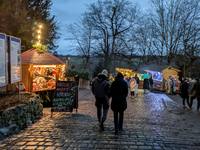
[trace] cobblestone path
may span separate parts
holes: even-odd
[[[144,95],[142,89],[139,93],[138,97],[133,99],[128,98],[128,107],[124,114],[124,132],[120,134],[117,139],[114,135],[114,123],[112,110],[109,110],[108,117],[105,123],[105,131],[101,132],[99,129],[96,114],[96,107],[94,106],[95,100],[91,92],[87,90],[80,90],[79,106],[78,113],[73,112],[72,117],[69,116],[69,113],[62,112],[53,114],[53,118],[50,118],[50,114],[24,130],[17,135],[15,135],[1,142],[0,143],[0,149],[12,149],[10,150],[19,149],[46,149],[50,150],[81,149],[129,149],[156,150],[160,149],[165,150],[184,150],[193,149],[197,150],[200,149],[200,120],[199,111],[184,109],[164,94],[149,93]]]

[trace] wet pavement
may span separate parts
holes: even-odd
[[[65,112],[57,113],[58,112],[53,113],[53,118],[50,118],[50,113],[48,113],[49,109],[44,110],[46,115],[36,123],[22,131],[18,135],[14,135],[0,142],[0,150],[7,149],[46,149],[50,150],[81,149],[132,149],[153,150],[151,149],[175,150],[200,149],[200,140],[199,136],[200,126],[200,118],[199,113],[195,109],[191,110],[185,109],[181,107],[180,98],[176,97],[171,99],[163,93],[149,93],[144,95],[142,90],[139,91],[139,96],[131,100],[130,95],[127,100],[128,107],[124,114],[124,121],[123,132],[119,134],[119,137],[114,136],[114,126],[113,113],[111,109],[109,110],[107,119],[105,123],[105,131],[101,132],[99,129],[96,114],[95,100],[90,90],[79,90],[79,106],[78,113],[74,110],[71,118],[69,114]],[[193,108],[196,108],[195,103]]]

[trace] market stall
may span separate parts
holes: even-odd
[[[133,69],[121,68],[117,68],[115,69],[117,72],[121,72],[122,74],[127,76],[128,77],[135,77],[136,73],[137,75],[138,76],[140,80],[144,80],[140,77],[147,72],[140,70],[133,71]]]
[[[154,64],[150,65],[147,66],[143,67],[142,68],[142,69],[152,76],[154,83],[154,88],[158,90],[165,91],[167,88],[166,83],[169,76],[171,76],[175,79],[176,77],[177,79],[178,73],[179,72],[181,71],[177,69],[170,66],[163,65],[159,65]]]
[[[65,67],[65,63],[59,59],[48,52],[37,52],[37,50],[35,49],[31,49],[21,54],[22,72],[22,82],[24,83],[26,91],[31,91],[35,92],[37,91],[54,90],[56,87],[56,82],[59,80],[63,80],[64,78]]]
[[[118,72],[121,72],[122,74],[127,76],[128,77],[133,77],[133,70],[132,69],[122,68],[118,68],[114,69]]]
[[[144,88],[143,87],[143,79],[141,77],[142,75],[146,73],[146,72],[142,70],[138,70],[134,71],[132,69],[120,68],[118,68],[114,69],[118,72],[121,72],[122,74],[127,76],[128,77],[132,77],[130,78],[135,77],[136,73],[137,75],[138,76],[140,81],[138,87],[140,89]]]

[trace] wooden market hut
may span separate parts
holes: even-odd
[[[169,76],[171,76],[175,78],[177,78],[178,74],[181,71],[177,69],[168,65],[162,65],[150,64],[152,65],[148,65],[143,67],[140,67],[149,74],[155,74],[152,76],[156,75],[158,77],[154,79],[153,78],[154,82],[154,88],[160,90],[164,91],[165,89],[166,91],[165,83],[167,80]],[[160,76],[159,78],[158,75]]]
[[[46,82],[43,86],[47,87],[46,88],[35,90],[33,90],[33,84],[34,86],[33,78],[35,75],[35,69],[38,68],[42,68],[40,72],[42,74],[39,74],[40,78],[44,77],[49,79],[54,78],[55,81],[53,82],[57,82],[59,78],[62,78],[61,74],[62,74],[61,70],[62,68],[64,72],[65,67],[65,63],[53,55],[48,52],[38,52],[36,51],[38,50],[33,48],[21,54],[21,60],[22,72],[21,70],[22,77],[22,81],[24,84],[27,92],[35,91],[39,91],[50,90],[48,85]],[[48,67],[54,67],[55,69],[53,72],[54,77],[47,77],[44,72],[44,71],[48,69]],[[46,80],[42,82],[44,82],[47,80],[45,79],[40,79],[42,80]],[[54,86],[53,88],[55,88]]]

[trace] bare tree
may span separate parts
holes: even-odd
[[[91,56],[93,41],[94,37],[93,36],[94,31],[92,26],[89,22],[88,23],[84,17],[78,22],[80,23],[71,24],[67,25],[67,30],[70,34],[71,35],[67,38],[64,39],[74,41],[74,45],[76,46],[76,50],[83,56],[83,59],[86,58],[86,61],[85,68],[88,68],[89,62]]]
[[[96,43],[94,53],[99,55],[103,55],[104,57],[104,64],[107,69],[110,70],[112,59],[114,54],[119,52],[118,49],[121,46],[116,43],[117,40],[120,41],[120,36],[124,34],[130,30],[130,28],[132,28],[136,22],[138,15],[138,10],[137,5],[132,5],[131,1],[125,0],[103,0],[105,1],[97,0],[99,1],[88,6],[88,10],[84,14],[85,18],[87,18],[87,22],[93,26],[96,32]]]
[[[167,64],[170,64],[176,55],[178,51],[180,46],[180,42],[182,35],[183,23],[184,21],[182,15],[182,9],[184,6],[184,0],[168,0],[170,1],[164,0],[151,0],[151,3],[153,10],[151,13],[151,20],[155,29],[156,29],[154,35],[154,41],[153,41],[155,48],[159,51],[157,52],[163,55],[166,55],[167,59]]]

